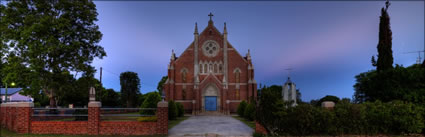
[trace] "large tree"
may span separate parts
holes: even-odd
[[[123,103],[123,105],[126,104],[126,107],[133,107],[136,105],[135,103],[139,94],[141,94],[140,91],[140,80],[137,73],[128,71],[120,74],[121,95],[121,99]]]
[[[157,86],[157,89],[161,97],[163,93],[162,94],[163,90],[163,86],[166,81],[168,78],[168,76],[163,76],[159,82]]]
[[[3,69],[6,74],[5,79],[9,80],[13,80],[19,83],[24,83],[29,91],[36,93],[41,91],[50,98],[50,107],[55,107],[56,103],[57,95],[64,91],[64,87],[67,83],[63,77],[71,74],[80,73],[92,73],[94,69],[91,65],[94,58],[103,58],[106,54],[103,48],[99,45],[102,35],[98,27],[95,23],[98,14],[94,3],[90,0],[72,1],[35,1],[24,0],[20,1],[11,1],[6,4],[1,11],[0,32],[1,45],[5,46],[6,50],[2,50],[8,64],[14,63],[14,65],[6,65]],[[9,62],[13,59],[18,62]]]
[[[373,57],[372,60],[372,65],[375,66],[376,64],[376,68],[378,71],[387,70],[393,68],[393,64],[392,45],[392,32],[390,26],[390,18],[387,11],[390,4],[388,0],[386,3],[386,7],[381,9],[380,23],[379,26],[379,41],[377,46],[378,54],[378,58],[376,62]]]

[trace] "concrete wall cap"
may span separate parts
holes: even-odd
[[[1,104],[1,107],[34,107],[34,103],[30,102],[7,102],[9,103],[5,103]]]
[[[90,103],[89,101],[88,107],[101,107],[101,105],[102,107],[101,102],[95,101],[91,101]]]
[[[160,101],[159,103],[158,101],[157,107],[168,107],[168,102],[164,101]]]

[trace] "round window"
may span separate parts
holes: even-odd
[[[202,48],[203,50],[204,55],[210,57],[214,57],[218,54],[219,50],[219,48],[218,43],[212,40],[209,40],[204,43]]]

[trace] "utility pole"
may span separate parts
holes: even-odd
[[[418,53],[418,57],[416,63],[417,64],[421,64],[422,63],[421,52],[424,52],[425,54],[425,50],[423,51],[418,51],[406,52],[403,54],[417,53]]]
[[[101,102],[101,98],[102,94],[101,95],[103,87],[102,80],[102,67],[100,67],[100,86],[101,88],[99,90],[100,97],[99,98],[100,103]]]

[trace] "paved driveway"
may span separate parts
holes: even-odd
[[[253,132],[253,129],[236,119],[235,119],[230,116],[193,116],[180,123],[169,130],[169,136],[211,136],[251,136]]]

